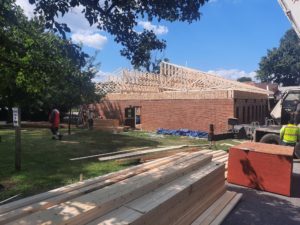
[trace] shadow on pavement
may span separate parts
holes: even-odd
[[[222,225],[300,225],[300,174],[294,172],[292,182],[292,197],[288,197],[265,192],[255,190],[234,185],[228,184],[228,190],[229,190],[244,194],[242,198],[238,204],[223,222]]]

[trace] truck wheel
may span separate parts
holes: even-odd
[[[279,135],[275,134],[267,134],[263,136],[260,141],[262,143],[273,144],[280,145],[281,143],[281,141]]]
[[[300,159],[300,143],[298,142],[295,147],[294,156],[298,159]]]

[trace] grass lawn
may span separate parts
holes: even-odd
[[[167,145],[198,144],[207,143],[207,141],[188,138],[186,137],[163,136],[145,132],[127,132],[120,134],[114,134],[98,131],[92,131],[73,129],[75,133],[69,136],[65,135],[62,141],[52,140],[49,129],[28,129],[22,131],[22,172],[15,172],[14,167],[14,130],[0,130],[0,136],[2,136],[2,142],[0,142],[0,184],[6,188],[0,191],[0,201],[21,193],[21,197],[35,194],[72,183],[79,181],[80,174],[83,174],[83,178],[86,179],[122,169],[131,165],[129,164],[122,164],[114,162],[99,162],[96,158],[77,161],[70,161],[71,158],[116,151],[148,146],[153,147]],[[217,148],[222,149],[228,149],[228,146],[220,146],[218,142]]]

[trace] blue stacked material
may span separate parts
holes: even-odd
[[[157,128],[157,134],[170,135],[181,136],[185,136],[201,138],[207,138],[209,133],[201,131],[197,131],[186,129],[180,129],[176,130],[168,129],[159,128],[158,130]]]

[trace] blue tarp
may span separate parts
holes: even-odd
[[[209,133],[201,131],[197,131],[186,129],[181,129],[175,130],[159,128],[158,130],[157,128],[157,134],[169,135],[182,136],[196,137],[201,138],[207,138]]]

